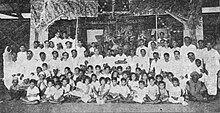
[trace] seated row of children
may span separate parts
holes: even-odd
[[[111,77],[106,77],[102,76],[98,77],[97,74],[93,74],[89,75],[80,68],[78,74],[69,72],[65,75],[57,76],[52,76],[46,77],[46,73],[42,71],[39,74],[39,79],[24,79],[21,84],[18,77],[13,79],[12,85],[9,91],[10,94],[13,99],[17,99],[21,98],[22,102],[29,104],[36,104],[40,102],[60,103],[65,102],[69,102],[73,101],[75,102],[94,103],[102,104],[110,102],[115,102],[138,103],[164,103],[168,102],[173,103],[180,103],[184,105],[187,105],[186,99],[194,101],[207,101],[207,90],[204,84],[198,79],[202,77],[196,72],[191,73],[191,78],[188,82],[187,80],[185,89],[183,89],[179,86],[180,82],[171,72],[166,73],[163,75],[152,76],[151,74],[143,73],[139,75],[136,73],[129,73],[124,71],[122,75],[119,75],[118,71],[113,71]]]

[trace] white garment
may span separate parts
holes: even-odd
[[[144,103],[144,97],[146,97],[147,92],[148,94],[148,90],[145,86],[143,89],[139,88],[135,91],[137,92],[135,95],[133,100],[136,102],[142,103],[143,101]]]
[[[139,86],[139,85],[138,81],[128,81],[128,86],[132,87],[131,88],[131,90],[137,90]]]
[[[108,92],[113,93],[119,93],[120,89],[120,86],[119,85],[113,86],[113,84],[110,88],[110,91]]]
[[[55,92],[53,96],[55,100],[57,100],[61,97],[63,96],[64,92],[64,90],[62,88],[58,89],[56,88]]]
[[[29,86],[27,89],[27,98],[29,101],[40,100],[40,96],[39,95],[40,91],[39,91],[38,87],[34,86],[35,87],[31,89]],[[37,94],[37,96],[28,96],[30,95],[34,95],[32,94]]]
[[[130,88],[129,90],[128,86],[122,86],[121,84],[120,89],[119,93],[123,96],[126,97],[128,96],[129,93],[130,95]]]
[[[128,65],[131,66],[131,71],[134,72],[135,72],[136,67],[138,59],[138,57],[136,56],[130,57],[132,56],[128,56],[127,59]]]
[[[44,93],[46,96],[46,98],[48,98],[54,95],[56,90],[57,89],[53,86],[51,87],[47,87]]]
[[[186,46],[185,45],[181,47],[180,52],[183,59],[188,59],[188,55],[186,55],[190,52],[191,52],[195,53],[196,51],[196,46],[191,44],[192,45]]]
[[[219,71],[220,67],[220,62],[219,64],[220,57],[219,53],[216,50],[212,49],[209,52],[207,49],[204,53],[204,61],[206,65],[206,68],[208,72],[208,77],[206,83],[205,81],[206,85],[206,86],[208,90],[208,94],[211,95],[216,95],[217,93],[217,72]]]
[[[150,71],[154,71],[152,70],[155,69],[155,74],[157,75],[161,73],[160,62],[161,62],[158,58],[157,62],[156,60],[154,60],[151,62]]]
[[[154,86],[148,85],[146,88],[147,92],[146,90],[147,93],[146,94],[151,98],[149,99],[155,100],[156,99],[156,95],[160,94],[159,93],[159,89],[157,85],[152,85]]]
[[[98,65],[102,66],[103,62],[103,57],[104,56],[100,55],[99,56],[93,55],[90,60],[91,62],[90,61],[91,65],[95,66]]]
[[[137,61],[138,65],[139,68],[144,69],[145,69],[146,72],[148,72],[150,67],[150,62],[148,57],[147,56],[143,57],[144,56],[139,56],[136,61]]]

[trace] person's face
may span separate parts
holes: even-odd
[[[102,85],[105,85],[106,83],[104,79],[102,79],[101,82]]]
[[[34,44],[34,48],[36,48],[40,45],[39,44],[35,42]]]
[[[146,86],[142,83],[139,83],[139,87],[142,89]]]
[[[156,41],[156,38],[155,37],[151,37],[151,41]]]
[[[59,53],[55,52],[51,55],[53,55],[53,58],[58,58],[58,54]]]
[[[156,44],[155,43],[151,43],[151,48],[156,48]]]
[[[97,80],[96,76],[92,76],[92,81],[96,81]]]
[[[49,68],[46,66],[42,66],[43,70],[47,70]]]
[[[77,52],[75,51],[70,52],[72,53],[72,57],[74,57],[74,59],[77,55]]]
[[[165,84],[161,83],[160,82],[159,87],[160,89],[164,89],[165,88]]]
[[[131,71],[131,67],[129,65],[127,68],[126,66],[126,71],[130,72]]]
[[[33,89],[35,85],[34,82],[31,82],[30,84],[30,88]]]
[[[199,48],[204,48],[204,43],[201,41],[199,41],[198,44]]]
[[[40,57],[43,62],[46,58],[46,55],[44,54],[40,54]]]
[[[123,75],[123,78],[127,78],[128,76],[125,72]]]
[[[31,59],[33,57],[33,53],[31,52],[27,52],[27,59]]]
[[[195,59],[195,55],[190,53],[189,55],[188,53],[188,59],[189,57],[190,61],[194,61]]]
[[[54,48],[55,44],[54,46],[54,42],[50,41],[49,44],[50,48]]]
[[[79,48],[80,47],[82,47],[82,42],[80,40],[78,43]]]
[[[74,72],[78,74],[79,73],[79,69],[77,68],[73,70],[76,71]]]
[[[178,45],[176,41],[173,41],[172,43],[173,47],[177,47]]]
[[[196,83],[197,82],[199,78],[198,75],[194,75],[193,77],[192,75],[192,81]]]
[[[70,71],[68,69],[64,69],[65,74],[66,74]]]
[[[16,86],[18,83],[18,81],[14,81],[12,82],[13,86]]]
[[[207,47],[209,51],[212,47],[211,43],[207,43]]]
[[[168,74],[167,78],[171,81],[173,77],[172,76],[171,74]]]
[[[88,85],[90,81],[88,80],[90,79],[85,79],[85,84],[87,84]]]
[[[153,86],[155,82],[154,78],[153,80],[152,78],[149,82],[151,86]]]
[[[56,85],[56,89],[60,89],[62,87],[60,85]]]
[[[20,49],[21,52],[24,52],[25,51],[25,47],[23,46],[21,46]]]
[[[122,80],[121,83],[122,86],[125,86],[126,85],[126,81],[124,80]]]
[[[153,58],[156,59],[158,58],[158,54],[153,54]]]
[[[52,87],[53,86],[52,82],[48,82],[48,87]]]
[[[141,55],[143,58],[146,54],[146,51],[145,50],[141,50]]]
[[[200,67],[201,66],[201,62],[202,61],[198,60],[196,62],[197,67]]]
[[[169,56],[168,55],[164,55],[164,57],[165,61],[169,61]]]
[[[137,75],[133,74],[132,73],[131,78],[134,82],[136,80],[136,76]]]
[[[62,33],[64,34],[62,35],[64,39],[67,39],[67,34],[66,33]]]
[[[99,55],[99,53],[98,49],[94,49],[96,50],[94,51],[95,55]]]
[[[67,48],[72,48],[72,44],[69,42],[67,42],[66,45]]]
[[[191,42],[189,38],[185,38],[185,45],[187,45],[187,46],[191,44]]]
[[[147,80],[148,76],[147,78],[147,74],[143,74],[142,78],[143,80]]]
[[[157,77],[156,80],[157,82],[162,81],[161,77]]]
[[[38,68],[36,69],[37,73],[39,73],[43,70],[40,68]]]
[[[84,56],[87,57],[89,56],[89,52],[88,51],[84,51]]]
[[[180,54],[177,52],[174,53],[175,60],[181,59],[180,58]]]
[[[166,41],[162,40],[161,39],[160,44],[163,48],[165,44],[165,42]]]
[[[64,53],[63,56],[64,59],[68,59],[68,54],[66,53]]]
[[[67,75],[67,79],[68,77],[70,79],[73,75],[70,73],[68,73]]]
[[[144,41],[142,39],[139,43],[140,46],[143,46],[144,45]]]
[[[117,84],[117,81],[116,80],[112,80],[113,87],[114,86],[118,85]]]
[[[173,81],[173,85],[174,87],[178,86],[178,82],[177,81]]]
[[[50,43],[49,42],[45,42],[45,46],[46,48],[50,47]]]

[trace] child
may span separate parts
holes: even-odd
[[[98,87],[98,91],[96,92],[95,90],[96,98],[97,96],[96,101],[98,104],[104,104],[105,103],[107,99],[106,98],[109,92],[110,88],[110,86],[106,84],[107,82],[105,78],[103,77],[101,77],[99,81],[100,82],[100,86]]]
[[[84,83],[83,86],[82,88],[81,86],[82,94],[80,97],[81,97],[80,100],[82,100],[84,103],[91,102],[92,97],[91,99],[92,89],[92,87],[90,83],[91,83],[91,81],[90,77],[87,76],[87,78],[86,76],[83,82]]]
[[[168,101],[168,97],[169,97],[167,89],[165,88],[166,84],[164,81],[160,81],[158,82],[159,90],[159,102],[163,102],[161,103],[166,102]]]
[[[64,96],[63,98],[64,90],[61,88],[62,86],[61,82],[57,82],[55,86],[56,88],[55,87],[55,92],[49,101],[51,103],[60,103],[64,102]]]
[[[149,102],[153,102],[157,100],[158,98],[159,93],[159,89],[157,85],[155,83],[155,79],[153,77],[149,77],[149,84],[146,89],[147,90],[147,94],[146,101]]]
[[[51,71],[48,69],[48,64],[47,63],[43,63],[42,65],[42,69],[46,76],[46,78],[53,76],[52,75]]]
[[[128,85],[131,91],[135,91],[139,86],[139,84],[137,80],[138,80],[138,78],[136,74],[135,73],[131,73],[131,76],[129,82],[128,80]]]
[[[54,94],[56,90],[56,88],[54,86],[54,82],[51,80],[50,79],[47,83],[47,87],[45,91],[43,96],[42,97],[43,101],[42,99],[42,102],[46,102],[52,99],[52,97]]]
[[[90,78],[93,73],[93,67],[94,66],[90,65],[86,68],[88,68],[86,73],[87,77],[88,75]]]
[[[119,90],[120,96],[120,101],[123,102],[129,102],[133,99],[132,98],[130,94],[131,94],[129,87],[127,86],[127,82],[125,78],[123,78],[121,79],[120,92]]]
[[[148,83],[148,74],[147,73],[143,73],[140,77],[140,80],[145,82],[145,87],[147,87]]]
[[[163,77],[160,75],[156,75],[156,85],[160,86],[159,85],[159,82],[162,81],[163,81]]]
[[[27,104],[38,104],[40,99],[40,94],[39,96],[40,92],[40,91],[36,85],[36,81],[34,80],[30,80],[30,85],[27,90],[27,93],[25,98],[21,98],[22,101]]]
[[[69,94],[71,87],[69,83],[69,79],[66,78],[62,80],[62,88],[64,91],[64,96],[70,95]]]
[[[118,83],[117,78],[112,78],[112,86],[111,87],[108,95],[107,98],[109,102],[114,102],[118,101],[119,97],[119,90],[120,88],[118,84],[116,83]]]
[[[71,87],[75,87],[75,81],[73,80],[74,76],[72,72],[69,72],[67,75],[67,79],[69,79],[69,83]]]
[[[30,85],[30,81],[27,77],[27,79],[24,79],[22,83],[20,85],[20,89],[22,89],[27,90],[27,89]]]
[[[145,100],[144,99],[146,96],[147,92],[147,88],[145,86],[145,82],[143,81],[139,81],[139,87],[136,89],[133,101],[137,102],[138,103],[144,103]]]
[[[176,79],[175,76],[172,80],[173,87],[171,89],[170,87],[169,93],[169,97],[168,101],[172,103],[180,103],[184,105],[186,105],[189,104],[184,101],[184,97],[182,95],[182,90],[179,85],[179,81],[177,77]]]
[[[37,82],[37,86],[40,90],[40,95],[42,96],[43,95],[45,91],[47,86],[46,87],[47,83],[47,82],[45,78],[46,76],[44,72],[41,72],[39,75],[39,80]]]
[[[169,92],[170,88],[172,88],[173,84],[172,83],[172,78],[174,77],[173,73],[169,72],[168,73],[164,73],[164,81],[166,84],[166,88]]]
[[[119,79],[119,73],[117,71],[113,71],[111,76],[111,80],[113,78],[117,78],[117,82]]]

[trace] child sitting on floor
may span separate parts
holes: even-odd
[[[117,78],[112,78],[112,86],[111,87],[108,95],[107,98],[109,102],[117,102],[119,99],[119,88],[120,88],[118,84],[116,83],[118,83]]]
[[[169,98],[168,92],[166,88],[166,83],[164,81],[160,81],[159,83],[158,81],[159,91],[159,102],[163,102],[161,103],[166,102],[168,101],[168,96]]]
[[[124,78],[121,79],[120,92],[119,90],[120,96],[120,101],[123,102],[130,102],[133,98],[131,96],[131,92],[128,86],[127,85],[126,79]]]
[[[22,90],[20,89],[20,85],[18,85],[18,79],[15,78],[12,82],[12,85],[9,90],[9,93],[11,97],[11,100],[16,99],[17,100],[21,98],[19,97],[21,97],[25,94],[24,90]]]
[[[180,103],[184,105],[188,105],[189,104],[184,101],[184,97],[182,95],[182,90],[179,85],[179,81],[177,77],[176,79],[175,76],[172,80],[173,88],[172,86],[169,90],[169,97],[168,101],[172,103]]]
[[[55,85],[55,91],[53,95],[50,99],[49,102],[52,103],[60,103],[64,102],[64,96],[63,98],[64,90],[60,87],[62,87],[62,83],[61,82],[57,82]]]
[[[46,102],[52,99],[52,97],[54,94],[56,90],[56,88],[54,86],[54,82],[51,80],[50,79],[47,83],[47,87],[45,91],[43,96],[42,97],[42,102]]]
[[[147,95],[145,99],[146,103],[148,103],[149,101],[149,103],[153,102],[154,103],[158,98],[159,93],[159,89],[157,85],[155,83],[155,79],[153,77],[149,77],[149,84],[146,89],[147,91]]]
[[[25,103],[28,104],[38,104],[40,99],[39,93],[40,93],[39,89],[36,85],[36,81],[34,80],[30,80],[30,86],[28,87],[26,97],[20,99]]]
[[[108,93],[109,93],[110,87],[107,83],[106,79],[103,77],[101,77],[99,81],[100,81],[100,84],[98,88],[98,92],[95,91],[96,97],[96,102],[99,104],[104,104],[106,102]]]
[[[128,80],[128,85],[131,91],[136,91],[134,90],[138,89],[139,85],[138,78],[136,74],[135,73],[131,73],[131,76],[129,82]]]
[[[62,80],[62,88],[64,91],[64,96],[68,96],[71,89],[71,87],[69,83],[69,79],[66,78]]]
[[[147,92],[147,88],[145,86],[145,82],[143,81],[139,81],[139,88],[137,88],[135,92],[133,101],[137,102],[138,103],[144,103],[144,99],[146,96]]]

